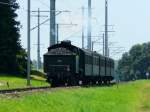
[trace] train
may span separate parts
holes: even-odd
[[[112,59],[101,55],[95,51],[92,51],[85,49],[80,48],[71,44],[71,41],[62,41],[61,43],[53,45],[48,48],[48,52],[45,54],[44,55],[44,73],[45,71],[47,77],[47,81],[52,85],[50,86],[63,86],[67,85],[72,86],[81,85],[96,84],[100,84],[104,83],[106,84],[111,82],[114,78],[114,60]]]

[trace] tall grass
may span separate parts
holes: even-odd
[[[141,103],[147,104],[145,103],[148,102],[143,99],[144,96],[146,99],[146,94],[148,98],[150,91],[145,91],[145,94],[143,92],[143,88],[148,87],[150,87],[149,81],[139,81],[135,82],[131,82],[127,84],[120,84],[118,88],[117,87],[116,85],[115,85],[111,87],[91,87],[87,88],[67,89],[60,89],[53,91],[41,92],[31,93],[27,93],[11,95],[1,95],[0,98],[0,112],[52,112],[137,112],[141,110]],[[149,109],[150,104],[148,103],[148,106],[144,107]]]

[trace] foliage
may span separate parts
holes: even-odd
[[[147,73],[145,72],[150,72],[150,41],[149,43],[145,43],[140,45],[141,44],[138,44],[132,47],[130,51],[127,53],[123,54],[122,58],[119,62],[118,69],[121,79],[126,80],[141,79],[146,78],[145,74]]]
[[[25,73],[26,71],[26,62],[25,64],[26,58],[26,54],[25,50],[21,47],[20,40],[20,33],[19,35],[20,28],[20,24],[17,20],[16,22],[17,15],[15,11],[19,8],[18,3],[17,5],[16,0],[1,0],[1,2],[7,3],[12,5],[1,4],[0,7],[0,65],[0,73],[16,74]]]
[[[37,61],[36,60],[32,60],[32,69],[36,69],[37,67]]]

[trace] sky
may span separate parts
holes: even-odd
[[[150,9],[149,5],[150,1],[148,0],[108,0],[109,11],[108,15],[109,31],[115,31],[109,33],[109,38],[110,56],[115,59],[120,59],[123,53],[128,51],[133,45],[142,43],[150,41],[150,36],[149,32],[150,28],[150,14],[148,13]],[[60,14],[56,17],[56,23],[60,24],[59,27],[59,40],[71,40],[73,45],[81,47],[82,24],[82,12],[81,7],[85,6],[85,15],[84,13],[85,21],[84,20],[85,28],[85,37],[87,36],[86,24],[87,10],[87,0],[56,0],[56,11],[62,11],[67,10],[70,12],[64,12]],[[101,43],[95,43],[94,50],[102,54],[102,35],[104,30],[105,16],[105,0],[92,0],[92,40],[94,41],[99,40],[97,41]],[[17,20],[21,22],[22,27],[20,31],[21,37],[21,41],[22,45],[26,50],[27,46],[27,0],[17,0],[21,8],[17,11],[18,15]],[[41,59],[46,52],[49,45],[49,21],[47,23],[41,26]],[[39,9],[42,10],[49,10],[49,0],[31,0],[31,10],[34,11]],[[32,60],[37,58],[37,29],[31,31],[31,56]],[[33,17],[38,13],[31,13],[31,28],[37,26],[37,17]],[[49,18],[47,17],[41,17],[41,22]],[[40,13],[43,15],[49,16],[49,13]],[[85,45],[87,47],[86,42],[87,43],[85,38]],[[71,23],[76,25],[69,25]],[[67,23],[68,25],[63,25]]]

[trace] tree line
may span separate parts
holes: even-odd
[[[118,63],[118,67],[117,74],[119,74],[120,79],[123,80],[130,80],[141,79],[145,79],[146,77],[146,73],[150,73],[150,42],[147,43],[134,45],[130,50],[130,51],[123,54],[122,59],[120,59]]]

